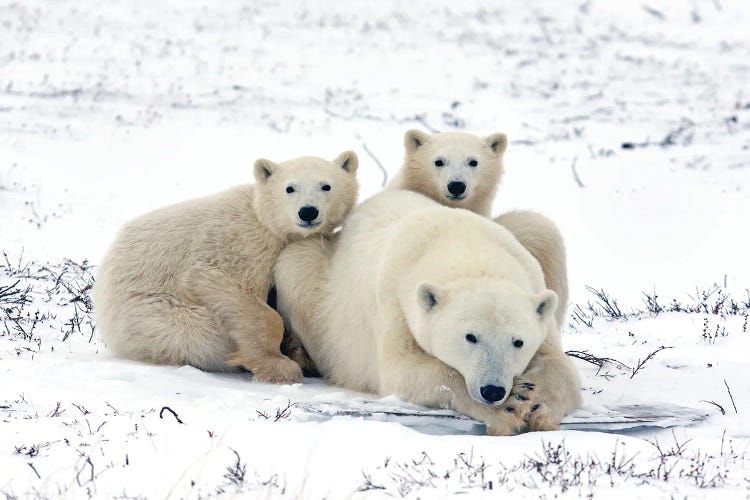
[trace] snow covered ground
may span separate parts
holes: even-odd
[[[188,498],[255,495],[263,497],[442,497],[452,492],[537,497],[750,497],[749,309],[750,117],[750,4],[739,0],[612,2],[535,0],[524,2],[432,1],[382,2],[150,0],[62,1],[24,0],[0,3],[0,247],[8,257],[0,259],[0,492],[7,497]],[[385,177],[400,167],[403,131],[414,128],[507,133],[511,141],[496,212],[522,207],[543,211],[558,221],[568,242],[573,296],[564,347],[596,357],[579,361],[587,409],[639,403],[670,403],[704,411],[710,417],[701,424],[664,430],[640,429],[618,434],[566,430],[499,438],[474,435],[474,427],[460,424],[452,435],[432,435],[398,423],[341,416],[327,421],[304,411],[302,404],[366,399],[310,379],[297,386],[262,386],[239,376],[209,374],[187,367],[156,367],[115,359],[98,340],[87,294],[95,267],[120,224],[139,212],[248,181],[255,157],[281,160],[306,153],[330,158],[350,147],[359,153],[363,198],[379,190]]]

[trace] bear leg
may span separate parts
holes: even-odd
[[[211,312],[199,304],[190,301],[173,293],[159,292],[133,293],[120,299],[116,313],[103,306],[97,311],[103,338],[113,351],[126,358],[158,364],[179,365],[190,365],[206,371],[225,371],[229,369],[224,360],[228,352],[226,343],[219,333],[217,324]]]
[[[301,380],[302,372],[298,364],[281,354],[280,349],[283,337],[283,321],[277,312],[267,305],[265,297],[259,298],[237,286],[231,277],[214,268],[201,266],[193,269],[189,276],[189,289],[213,312],[225,333],[229,337],[228,342],[234,346],[227,355],[226,362],[230,367],[242,367],[252,372],[254,381],[273,383],[293,383]]]
[[[562,418],[582,405],[580,386],[580,377],[572,361],[562,350],[558,343],[553,340],[548,340],[540,348],[532,359],[527,369],[521,376],[527,382],[533,384],[533,396],[528,399],[532,403],[531,410],[525,417],[528,424],[529,430],[553,430],[558,429]]]
[[[325,238],[309,238],[288,245],[278,258],[274,269],[274,279],[277,292],[277,309],[283,318],[285,325],[284,351],[301,366],[306,374],[312,375],[320,373],[314,361],[316,354],[320,349],[305,349],[305,344],[314,347],[324,344],[323,339],[326,334],[324,326],[326,322],[321,305],[326,303],[327,293],[325,289],[326,279],[330,273],[331,251],[331,242]]]

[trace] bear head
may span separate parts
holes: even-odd
[[[553,321],[558,299],[553,291],[547,290],[535,295],[530,295],[509,282],[486,278],[464,280],[442,287],[422,281],[414,292],[418,312],[414,335],[420,347],[456,370],[463,376],[470,396],[478,402],[498,406],[506,400],[514,384],[514,378],[522,374],[547,336],[549,322]]]
[[[281,238],[304,237],[319,233],[329,233],[342,222],[356,202],[358,191],[358,183],[356,177],[358,162],[357,154],[347,150],[331,162],[317,157],[302,157],[278,163],[265,159],[258,159],[254,166],[254,173],[257,183],[254,195],[254,207],[259,218],[270,230]]]
[[[455,208],[464,208],[487,216],[502,173],[502,157],[508,142],[505,134],[497,133],[484,137],[462,132],[452,132],[429,134],[416,130],[408,130],[404,136],[405,152],[405,162],[401,173],[402,183],[401,188],[421,193],[444,205]]]

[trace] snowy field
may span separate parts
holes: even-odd
[[[0,494],[8,498],[188,498],[229,497],[296,498],[443,497],[449,494],[552,498],[750,498],[750,385],[748,379],[750,284],[750,39],[750,4],[743,0],[462,2],[422,0],[403,2],[83,0],[0,0],[0,250]],[[357,405],[373,397],[346,392],[312,379],[291,387],[250,383],[246,377],[204,373],[189,367],[157,367],[115,359],[98,338],[88,294],[99,261],[121,223],[147,210],[252,180],[252,162],[261,155],[278,161],[307,153],[332,158],[347,148],[359,152],[362,199],[376,192],[400,166],[406,129],[507,132],[506,172],[494,212],[526,207],[544,212],[558,222],[568,243],[572,300],[563,341],[582,373],[585,406],[671,403],[704,412],[706,421],[667,429],[643,428],[617,433],[566,430],[498,438],[476,435],[476,427],[463,421],[437,435],[435,428],[347,416],[325,419],[305,411],[305,405],[323,402]]]

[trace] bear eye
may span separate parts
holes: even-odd
[[[478,165],[478,161],[474,159],[470,159],[468,163],[468,165],[472,167],[476,167]]]
[[[477,337],[473,334],[467,334],[465,337],[466,340],[471,343],[477,343],[478,341]]]
[[[442,159],[438,159],[434,161],[434,165],[437,167],[441,167],[444,166],[444,160]]]
[[[521,348],[524,344],[525,343],[521,340],[514,340],[513,343],[514,347],[519,348]]]
[[[286,193],[288,193],[290,194],[295,192],[295,188],[292,186],[290,185],[286,187]]]
[[[320,188],[324,191],[329,191],[331,190],[331,186],[327,184],[325,184]]]

